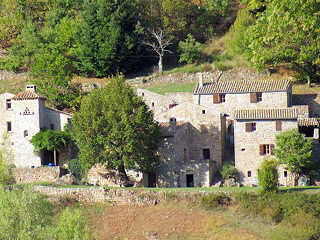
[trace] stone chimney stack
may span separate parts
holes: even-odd
[[[26,85],[25,89],[26,91],[30,91],[36,93],[36,86],[34,85]]]
[[[199,87],[203,87],[203,77],[202,73],[198,73],[199,85]]]
[[[169,126],[171,127],[175,127],[176,125],[176,118],[173,117],[169,119]]]

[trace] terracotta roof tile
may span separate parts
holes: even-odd
[[[45,98],[36,93],[35,93],[31,91],[23,91],[25,92],[21,92],[16,95],[11,99],[16,100],[26,100],[41,99],[45,99]]]
[[[227,93],[237,93],[258,92],[265,92],[282,91],[286,91],[289,87],[291,83],[289,80],[284,80],[262,81],[250,81],[244,80],[246,81],[224,81],[204,83],[202,87],[199,87],[199,84],[197,84],[194,94],[204,94]]]
[[[297,109],[291,108],[288,108],[284,109],[265,109],[245,110],[235,110],[233,116],[234,119],[284,119],[297,119],[298,117],[298,113]]]
[[[177,121],[175,126],[173,126],[168,122],[159,122],[160,128],[161,126],[161,131],[163,136],[172,136],[186,123],[183,121]]]
[[[298,122],[298,126],[319,126],[319,120],[315,118],[301,118],[303,119],[299,119]]]

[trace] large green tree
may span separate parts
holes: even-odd
[[[248,49],[249,57],[254,65],[259,68],[282,65],[289,67],[297,72],[299,76],[310,81],[316,81],[320,79],[320,36],[319,32],[320,26],[319,14],[320,8],[320,4],[319,0],[310,0],[306,1],[298,0],[285,0],[281,1],[273,0],[268,3],[266,10],[260,14],[257,14],[257,20],[255,24],[248,29],[247,34],[249,44]]]
[[[153,114],[148,108],[142,99],[136,95],[133,89],[127,85],[122,77],[119,76],[111,79],[107,86],[101,89],[94,90],[87,96],[82,99],[80,111],[75,113],[72,120],[73,126],[72,131],[74,140],[79,148],[79,158],[83,167],[87,170],[96,163],[106,163],[111,167],[118,169],[123,174],[124,180],[128,179],[124,169],[130,168],[137,169],[143,171],[149,171],[154,170],[158,163],[158,158],[156,152],[160,138],[160,129],[157,123],[153,119]]]
[[[133,60],[138,59],[136,55],[138,55],[139,15],[136,8],[135,1],[127,0],[121,0],[117,1],[109,0],[93,0],[91,1],[84,1],[83,7],[82,18],[78,28],[77,47],[76,56],[78,60],[78,70],[82,73],[91,76],[103,77],[116,72],[128,70],[130,66],[135,63]]]
[[[296,129],[292,129],[284,132],[276,136],[276,157],[280,163],[287,164],[289,171],[297,175],[301,173],[303,169],[309,167],[311,163],[312,153],[312,144],[311,140],[305,138],[303,134],[300,134]]]

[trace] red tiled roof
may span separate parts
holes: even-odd
[[[12,99],[15,100],[26,100],[41,99],[45,99],[45,98],[34,92],[30,91],[23,91],[25,92],[21,92],[15,95]]]
[[[247,81],[241,80],[243,81],[225,81],[213,82],[203,83],[203,85],[201,88],[198,83],[193,94],[207,94],[230,93],[238,93],[259,92],[265,92],[282,91],[286,91],[289,87],[291,83],[289,80],[284,80],[262,81]]]

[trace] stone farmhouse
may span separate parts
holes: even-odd
[[[13,164],[18,167],[26,167],[33,168],[51,163],[53,163],[53,152],[47,151],[42,151],[39,153],[34,152],[34,149],[30,141],[32,137],[42,129],[62,130],[65,125],[71,124],[71,115],[45,106],[45,98],[36,93],[36,86],[32,85],[28,85],[24,91],[15,95],[10,93],[6,93],[0,94],[0,137],[0,147],[5,147],[7,154],[10,154]],[[57,154],[57,165],[62,165],[71,159],[71,148],[67,148]]]
[[[240,174],[240,182],[244,185],[259,185],[257,176],[260,164],[265,158],[273,157],[276,146],[276,135],[286,130],[295,128],[319,144],[319,121],[313,117],[319,115],[318,109],[313,106],[317,105],[313,100],[312,104],[300,101],[305,97],[292,95],[292,82],[284,80],[216,81],[203,83],[201,73],[198,83],[193,93],[181,95],[181,93],[165,96],[156,94],[143,89],[138,89],[137,94],[142,97],[150,108],[154,111],[155,117],[162,127],[164,140],[159,151],[162,159],[162,165],[154,176],[147,175],[153,179],[147,182],[149,186],[183,187],[202,186],[212,186],[214,178],[214,174],[224,161],[233,161]],[[295,185],[293,176],[284,165],[278,167],[280,185]]]

